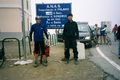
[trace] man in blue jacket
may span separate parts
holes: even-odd
[[[35,18],[36,22],[36,23],[31,26],[30,35],[30,39],[32,42],[32,34],[34,31],[34,51],[35,63],[35,67],[39,66],[38,65],[38,57],[41,49],[42,53],[42,54],[44,61],[42,62],[43,64],[43,65],[47,66],[47,57],[45,55],[45,49],[44,36],[43,34],[45,33],[47,40],[48,38],[47,30],[46,26],[41,23],[41,20],[39,16],[38,16]]]

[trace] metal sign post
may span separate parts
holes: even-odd
[[[25,20],[24,7],[24,0],[22,0],[22,27],[23,39],[22,38],[23,45],[23,51],[25,59],[26,61],[26,44],[25,31]]]

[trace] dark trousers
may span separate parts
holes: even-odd
[[[78,58],[77,43],[76,40],[65,40],[65,59],[68,59],[69,61],[70,56],[69,49],[72,48],[73,50],[74,55],[74,59],[77,60]]]

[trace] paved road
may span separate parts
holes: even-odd
[[[41,65],[37,68],[33,68],[33,64],[26,65],[22,66],[15,66],[13,65],[14,61],[6,61],[5,65],[0,70],[0,80],[40,80],[67,80],[65,79],[74,80],[120,80],[120,72],[119,68],[120,64],[120,60],[117,57],[117,42],[113,42],[112,46],[105,45],[101,45],[98,47],[97,48],[95,47],[88,49],[86,49],[86,60],[79,61],[79,65],[77,66],[74,65],[72,60],[69,65],[65,65],[62,61],[60,61],[63,56],[64,51],[63,46],[63,44],[59,44],[56,46],[52,46],[51,49],[51,56],[49,59],[49,66],[46,68]],[[17,58],[18,56],[18,51],[16,45],[15,46],[12,42],[12,45],[10,45],[7,43],[6,49],[7,57],[10,58]],[[107,59],[101,55],[98,49],[107,57]],[[109,60],[115,62],[113,63],[109,62]],[[30,55],[29,59],[33,59]],[[29,50],[28,51],[29,53]]]
[[[103,70],[102,70],[87,58],[88,59],[82,60],[80,60],[78,65],[75,65],[73,60],[71,61],[70,62],[68,65],[64,64],[65,63],[60,60],[63,58],[64,53],[64,49],[63,44],[59,44],[56,46],[52,46],[51,48],[51,52],[50,56],[48,60],[49,62],[48,61],[48,66],[46,67],[42,66],[44,65],[39,65],[39,67],[35,68],[34,69],[33,64],[23,65],[14,66],[13,63],[16,61],[6,61],[3,67],[1,68],[0,69],[0,80],[103,80],[106,74],[105,74]],[[14,50],[14,49],[9,48],[9,46],[7,46],[7,50],[8,50],[10,51],[9,53],[9,55],[14,53],[10,53],[12,52],[16,52],[18,51],[14,51]],[[32,55],[27,58],[29,59],[33,59],[33,55]],[[9,57],[8,55],[5,57],[12,58],[12,56]],[[86,53],[87,54],[88,54],[87,50]],[[70,55],[73,56],[73,54]],[[16,55],[15,59],[17,57]],[[12,51],[9,50],[13,50]]]
[[[107,45],[101,45],[98,47],[96,47],[89,49],[89,59],[92,61],[102,69],[109,75],[106,75],[110,77],[108,77],[109,79],[107,80],[120,80],[120,59],[118,59],[117,49],[118,49],[117,45],[118,43],[113,41],[112,39],[112,45],[111,46]]]

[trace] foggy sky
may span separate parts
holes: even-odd
[[[32,2],[32,23],[34,23],[34,17],[36,16],[36,12],[35,5],[37,3],[72,3],[72,11],[74,18],[75,21],[88,21],[90,25],[94,25],[95,23],[100,24],[101,21],[111,21],[113,26],[115,24],[117,24],[115,23],[120,24],[120,11],[119,6],[120,8],[119,4],[120,6],[120,0],[31,0]]]

